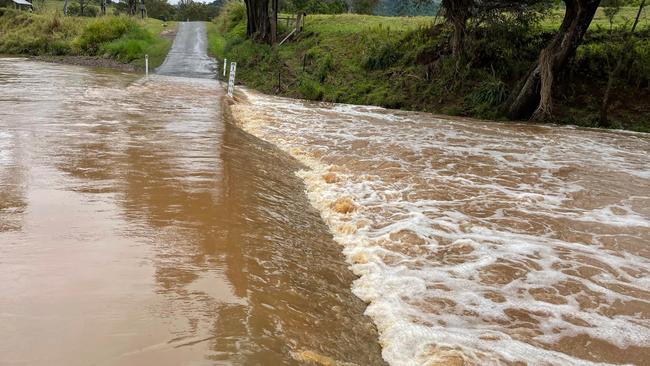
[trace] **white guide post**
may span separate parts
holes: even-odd
[[[233,97],[235,80],[236,68],[237,65],[236,62],[231,62],[230,72],[228,86],[227,93],[229,97]]]
[[[149,72],[149,58],[147,53],[145,56],[145,74],[148,78]]]
[[[223,73],[224,78],[226,76],[227,66],[227,59],[225,58],[224,57]]]

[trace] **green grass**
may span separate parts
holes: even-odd
[[[148,18],[143,21],[138,21],[143,28],[149,34],[139,33],[144,35],[140,40],[141,52],[134,53],[132,48],[130,54],[136,56],[128,62],[144,67],[144,59],[143,54],[147,54],[149,57],[149,63],[151,68],[159,67],[162,64],[172,45],[172,40],[159,36],[162,32],[169,29],[173,29],[177,27],[177,22],[164,22],[160,20],[151,18]],[[131,38],[137,38],[134,33]]]
[[[57,11],[47,11],[39,13],[20,12],[9,9],[0,8],[0,53],[11,54],[74,56],[99,56],[143,67],[145,54],[149,55],[151,67],[156,67],[162,63],[171,46],[171,40],[161,37],[160,33],[166,28],[175,26],[175,22],[166,26],[162,21],[153,19],[141,20],[124,16],[109,16],[93,18],[77,17],[66,17]]]
[[[631,25],[635,18],[639,7],[629,6],[627,7],[621,7],[621,8],[614,18],[614,26],[619,26],[627,24]],[[553,30],[558,28],[564,16],[564,8],[555,8],[542,23],[542,27],[547,30]],[[609,20],[605,15],[603,8],[599,8],[590,26],[590,31],[599,27],[608,28],[610,27]],[[639,26],[641,28],[646,28],[650,26],[650,7],[645,7],[641,15]]]
[[[226,40],[223,34],[217,29],[217,25],[213,22],[207,23],[208,41],[208,53],[216,57],[223,58],[224,54],[224,50],[226,45]]]
[[[429,25],[434,22],[434,17],[385,17],[364,15],[352,14],[339,14],[337,15],[310,15],[306,18],[305,27],[312,31],[327,34],[346,34],[362,32],[366,32],[370,30],[381,29],[388,31],[402,32]]]
[[[42,54],[59,55],[68,54],[73,52],[72,42],[81,33],[86,21],[70,17],[63,17],[57,14],[32,14],[22,11],[0,8],[0,53],[13,54],[44,55]]]

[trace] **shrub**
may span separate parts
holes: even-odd
[[[233,0],[228,2],[222,7],[219,15],[215,20],[221,31],[225,33],[230,31],[237,25],[243,21],[246,17],[246,10],[245,6],[243,2],[239,0]]]
[[[495,118],[497,114],[495,108],[505,101],[507,97],[507,90],[506,86],[502,81],[492,77],[487,77],[485,81],[479,83],[477,87],[465,98],[465,103],[469,109],[469,113],[480,118]]]
[[[362,62],[364,67],[369,70],[375,70],[386,69],[396,63],[402,56],[398,46],[393,42],[372,42],[365,57]]]
[[[494,106],[501,104],[506,99],[507,95],[506,85],[502,81],[495,78],[489,78],[488,80],[481,82],[467,98],[470,103],[474,105],[483,104]]]
[[[89,5],[85,7],[84,12],[84,16],[93,17],[97,17],[100,11],[99,7],[93,5]]]
[[[72,4],[68,4],[67,9],[67,14],[70,16],[80,16],[81,14],[81,9],[79,4],[75,3],[70,3]]]
[[[298,89],[301,94],[305,99],[314,100],[321,100],[323,96],[323,91],[320,84],[313,80],[306,77],[302,77],[299,82],[299,86]]]
[[[92,5],[88,5],[84,6],[84,13],[82,16],[80,5],[77,3],[72,3],[68,5],[68,10],[67,8],[68,15],[73,16],[98,17],[96,16],[100,13],[99,7]]]
[[[84,53],[91,55],[96,55],[102,44],[118,39],[128,32],[132,31],[138,27],[134,20],[124,16],[117,17],[104,17],[93,20],[84,28],[81,34],[75,41],[75,45]]]
[[[113,58],[123,62],[130,62],[137,59],[142,59],[148,47],[155,42],[155,36],[145,29],[137,27],[132,29],[120,38],[102,45],[99,53],[105,56]]]
[[[84,6],[84,12],[82,16],[81,12],[81,6],[77,3],[69,3],[68,6],[68,15],[77,16],[81,16],[89,17],[93,18],[99,15],[99,7],[94,5],[88,5]]]
[[[56,40],[51,43],[49,47],[50,47],[50,52],[52,55],[61,56],[70,54],[72,50],[69,42],[62,41],[60,40]]]
[[[318,73],[317,75],[321,83],[325,82],[329,73],[334,70],[335,66],[333,57],[332,57],[331,53],[327,53],[324,57],[322,57],[321,61],[319,64]]]

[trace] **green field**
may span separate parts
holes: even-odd
[[[638,7],[621,7],[619,12],[614,16],[614,26],[629,24],[631,26],[638,11]],[[563,18],[564,14],[564,10],[560,8],[553,10],[549,16],[543,21],[542,26],[546,29],[557,29]],[[599,27],[608,28],[610,25],[609,20],[605,15],[603,8],[599,8],[591,24],[590,29],[594,29]],[[649,7],[646,7],[643,11],[640,18],[639,27],[646,28],[650,26],[650,14]]]
[[[348,33],[362,31],[368,28],[383,27],[399,31],[407,30],[432,24],[436,21],[441,23],[443,18],[427,17],[384,17],[363,15],[347,14],[342,14],[338,15],[308,15],[306,22],[313,31],[333,33]],[[631,24],[637,13],[638,7],[622,7],[614,19],[614,25]],[[552,10],[542,23],[542,26],[546,29],[557,29],[562,21],[564,14],[564,10],[560,8]],[[609,27],[609,21],[601,7],[597,12],[591,24],[591,28],[604,27]],[[639,26],[644,27],[650,26],[650,7],[646,7],[642,13]]]

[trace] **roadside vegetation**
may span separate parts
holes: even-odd
[[[242,2],[234,1],[227,4],[209,27],[209,51],[213,56],[238,62],[238,79],[253,88],[269,93],[321,101],[372,105],[492,119],[505,119],[509,111],[504,106],[537,62],[541,51],[547,47],[557,34],[565,14],[565,8],[553,7],[516,16],[499,16],[497,22],[484,19],[465,20],[465,25],[462,55],[455,56],[454,25],[442,17],[385,17],[353,14],[307,15],[302,32],[285,44],[279,45],[251,36],[247,23],[246,7]],[[650,132],[650,17],[646,8],[633,35],[629,32],[639,7],[628,2],[622,6],[599,8],[577,48],[554,77],[552,111],[538,120],[592,127],[622,128]],[[603,123],[600,114],[608,84],[611,84],[607,121]],[[279,41],[292,29],[281,21],[277,23]],[[624,66],[615,72],[618,63]]]
[[[123,63],[130,63],[136,66],[143,66],[145,54],[149,54],[151,67],[156,67],[162,63],[171,45],[171,40],[159,35],[166,28],[162,21],[152,19],[142,20],[126,16],[107,16],[95,18],[64,16],[58,11],[48,11],[41,13],[32,13],[4,8],[0,8],[0,54],[43,56],[87,56],[111,59]]]

